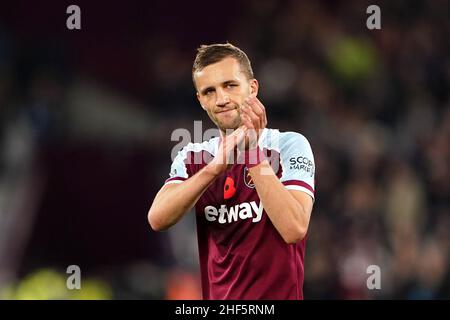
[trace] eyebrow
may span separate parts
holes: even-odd
[[[224,86],[225,86],[229,84],[236,83],[238,83],[238,81],[234,80],[227,80],[220,84]],[[200,91],[202,95],[204,95],[209,91],[214,89],[215,88],[211,86],[209,87],[208,87]]]
[[[212,87],[208,87],[200,91],[202,95],[204,95],[209,91],[215,89]]]

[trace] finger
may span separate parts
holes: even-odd
[[[247,130],[248,130],[245,126],[241,126],[237,132],[236,136],[234,138],[233,143],[233,147],[232,149],[233,151],[236,146],[238,149],[238,150],[243,148],[246,135],[247,135]]]
[[[261,120],[259,116],[255,114],[255,112],[248,106],[244,103],[243,110],[244,108],[244,113],[249,116],[253,124],[254,129],[255,128],[259,128],[261,123]]]
[[[252,129],[254,128],[254,124],[252,119],[251,118],[248,114],[242,114],[242,120],[244,124],[245,124],[247,128]]]
[[[233,146],[235,146],[235,142],[244,136],[245,136],[247,130],[246,126],[242,125],[235,130],[233,132],[228,138],[232,141]]]
[[[255,114],[259,117],[260,117],[263,115],[263,111],[259,105],[257,104],[255,100],[257,98],[247,98],[245,101],[246,103]]]
[[[267,124],[267,120],[266,111],[264,106],[261,102],[257,97],[253,97],[255,98],[252,98],[253,103],[256,109],[260,111],[260,114],[257,114],[260,116],[261,120],[261,128],[265,128],[265,127]]]
[[[243,106],[243,110],[245,114],[249,115],[252,119],[257,118],[259,118],[259,115],[255,112],[254,108],[249,104],[250,103],[244,102]]]
[[[250,135],[255,132],[256,132],[255,126],[251,118],[246,114],[242,114],[242,122],[246,125],[247,129],[248,127],[247,134]]]
[[[264,114],[261,108],[251,99],[250,99],[244,104],[248,106],[248,113],[250,114],[252,113],[258,117],[258,122],[259,126],[261,126],[263,117],[264,117]]]
[[[245,138],[247,129],[244,125],[242,125],[227,135],[225,134],[223,135],[224,137],[222,141],[222,147],[221,151],[223,154],[222,158],[225,164],[230,164],[234,163],[234,150],[237,145]]]
[[[254,104],[258,106],[261,110],[261,111],[265,113],[265,108],[263,104],[261,102],[257,97],[253,97],[255,98],[252,98]]]
[[[258,105],[256,98],[248,98],[247,101],[246,105],[249,105],[251,110],[258,118],[258,126],[254,126],[259,128],[263,128],[265,127],[266,119],[264,111],[264,109],[259,106],[263,104],[259,103]]]
[[[243,113],[242,112],[241,117],[242,123],[244,124],[246,128],[253,128],[254,126],[251,119],[247,114]]]
[[[235,141],[237,138],[238,137],[244,133],[244,128],[245,127],[241,126],[239,127],[230,134],[227,138],[227,139],[231,141]]]

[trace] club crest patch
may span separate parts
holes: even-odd
[[[244,170],[244,182],[247,187],[251,188],[255,188],[255,186],[253,182],[252,178],[249,171],[247,167],[245,167]]]

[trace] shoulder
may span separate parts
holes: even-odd
[[[219,137],[214,137],[206,141],[204,141],[200,143],[194,143],[190,142],[179,151],[178,154],[179,156],[186,157],[189,152],[198,153],[205,151],[213,155],[215,155],[218,149]]]
[[[199,143],[193,143],[191,142],[186,145],[180,150],[178,152],[174,150],[171,156],[172,160],[171,170],[169,175],[171,179],[186,179],[198,169],[197,164],[205,163],[207,156],[205,158],[205,152],[210,154],[214,156],[216,154],[218,147],[218,142],[219,138],[213,138],[209,140]]]
[[[307,138],[302,134],[297,132],[292,131],[289,131],[285,132],[281,132],[280,135],[280,143],[282,147],[283,148],[287,148],[293,145],[296,146],[302,145],[309,146],[310,144]]]
[[[278,152],[282,152],[293,148],[297,149],[301,149],[305,148],[310,149],[310,144],[307,138],[302,134],[298,132],[290,131],[282,132],[276,129],[266,129],[262,137],[261,147],[278,151]]]

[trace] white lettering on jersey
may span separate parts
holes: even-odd
[[[264,208],[261,201],[258,205],[255,201],[249,202],[240,203],[228,208],[226,205],[221,205],[218,209],[213,206],[206,206],[204,210],[206,220],[212,222],[217,220],[221,224],[229,223],[238,221],[239,219],[243,220],[252,218],[252,222],[256,223],[261,220]]]

